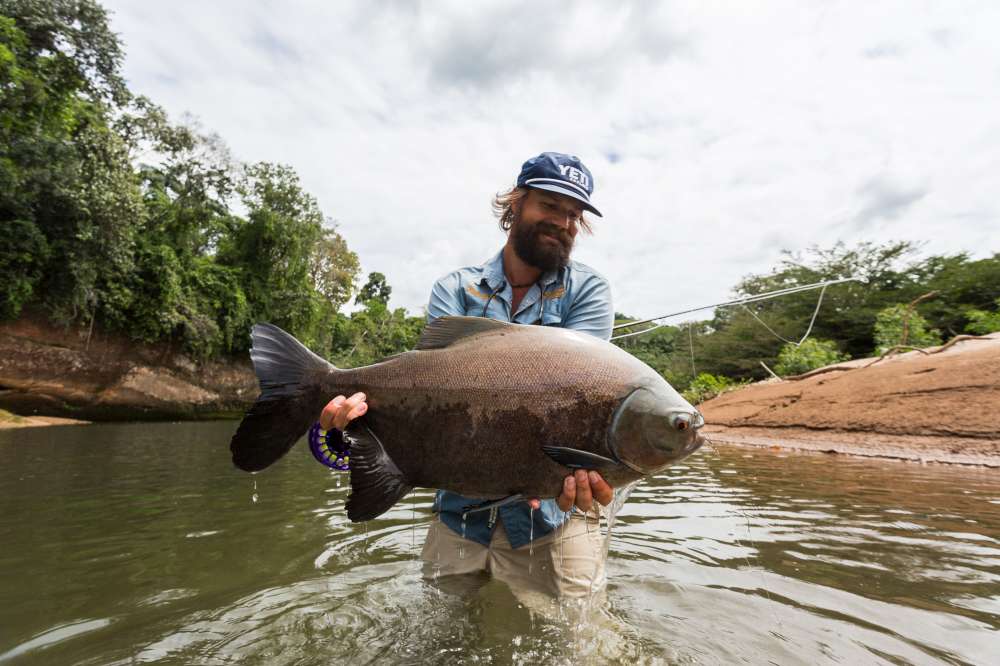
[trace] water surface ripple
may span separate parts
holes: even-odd
[[[607,593],[584,608],[526,596],[481,576],[423,581],[418,558],[430,514],[431,492],[417,491],[376,521],[353,526],[345,517],[346,479],[315,464],[302,445],[266,472],[251,477],[230,467],[227,445],[234,422],[102,425],[0,431],[0,663],[100,664],[547,663],[813,664],[817,663],[994,664],[1000,647],[1000,471],[723,447],[707,449],[635,489],[612,528]]]

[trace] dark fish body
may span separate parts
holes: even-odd
[[[254,327],[252,355],[263,393],[234,436],[231,448],[236,466],[255,472],[280,458],[304,433],[333,395],[363,391],[369,404],[366,415],[352,424],[352,494],[347,506],[352,519],[367,519],[386,510],[413,487],[440,488],[479,498],[552,497],[560,491],[563,479],[573,467],[597,468],[613,487],[655,472],[699,448],[701,416],[652,369],[615,345],[566,329],[517,325],[480,318],[450,317],[437,320],[426,329],[417,348],[366,367],[341,371],[318,358],[278,328],[267,325]]]

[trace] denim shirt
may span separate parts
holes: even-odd
[[[516,313],[511,313],[512,291],[503,271],[503,250],[483,264],[459,269],[439,279],[432,288],[427,315],[429,322],[439,317],[453,315],[480,316],[523,324],[539,324],[574,329],[606,340],[610,338],[614,315],[609,284],[605,278],[586,265],[573,261],[561,269],[545,272],[523,298]],[[568,518],[569,513],[560,510],[554,499],[542,500],[540,509],[532,513],[526,501],[515,502],[492,510],[465,513],[469,507],[482,504],[485,499],[464,497],[448,491],[438,491],[434,506],[444,524],[465,537],[488,547],[497,519],[502,522],[512,547],[517,548],[551,532]]]

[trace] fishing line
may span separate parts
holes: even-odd
[[[823,285],[813,314],[806,332],[798,342],[785,338],[777,333],[752,310],[744,303],[743,308],[761,324],[768,331],[777,338],[783,342],[797,346],[801,346],[808,337],[812,330],[822,303],[827,285]]]
[[[691,362],[692,373],[692,377],[697,377],[697,374],[695,366],[695,361],[693,345],[693,323],[688,325],[689,341],[689,346]]]
[[[483,308],[481,316],[486,319],[489,305],[497,295],[508,283],[502,281],[491,293],[486,302]],[[534,325],[544,325],[545,302],[545,292],[539,284],[540,297],[539,295],[539,318]],[[513,322],[515,314],[512,310],[509,317],[509,321]]]
[[[774,601],[767,588],[767,582],[765,578],[765,568],[762,566],[753,566],[750,562],[749,556],[744,554],[743,559],[749,571],[756,571],[760,580],[761,588],[760,588],[771,607],[769,609],[772,618],[779,629],[783,628],[781,620],[773,609]],[[757,552],[756,560],[760,561],[760,548],[756,546],[751,531],[750,515],[743,508],[736,506],[735,510],[744,520],[746,525],[747,535],[751,548]],[[733,538],[738,548],[745,548],[734,531]],[[766,519],[762,518],[765,527],[769,526]],[[755,505],[753,508],[758,509]]]
[[[666,325],[665,323],[656,323],[661,320],[695,312],[721,307],[751,303],[793,294],[818,288],[824,288],[831,285],[861,280],[855,277],[851,277],[791,287],[714,304],[692,308],[660,316],[637,321],[626,322],[612,327],[613,331],[643,324],[654,323],[656,324],[643,330],[613,336],[611,340],[623,339],[649,332]]]

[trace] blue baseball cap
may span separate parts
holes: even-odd
[[[590,196],[593,192],[594,182],[592,174],[576,156],[552,152],[545,152],[524,162],[517,180],[517,186],[545,190],[568,196],[581,202],[586,210],[600,217],[604,217],[590,202]]]

